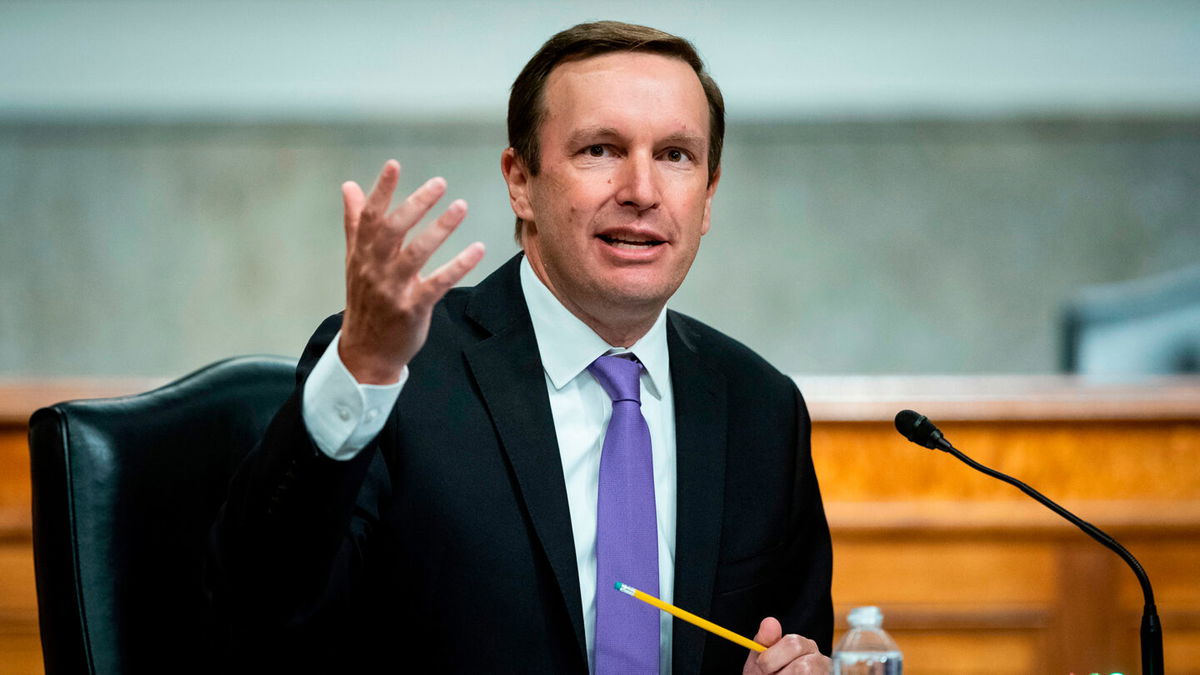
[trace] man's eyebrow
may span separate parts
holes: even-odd
[[[617,129],[610,127],[584,127],[571,133],[568,139],[568,145],[573,146],[600,139],[621,137]],[[677,132],[660,139],[658,145],[663,146],[678,145],[690,148],[703,148],[707,143],[707,138],[699,135],[682,132]]]
[[[707,142],[707,138],[697,135],[682,132],[669,135],[660,141],[662,145],[680,145],[688,147],[694,147],[703,148]]]
[[[586,141],[593,141],[597,139],[617,137],[620,135],[615,128],[609,127],[585,127],[576,130],[569,135],[568,140],[568,145],[573,146],[580,144]]]

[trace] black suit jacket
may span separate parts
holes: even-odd
[[[351,462],[331,461],[312,445],[300,415],[305,377],[340,327],[340,314],[325,321],[313,336],[299,364],[297,390],[275,418],[262,443],[240,468],[213,534],[208,575],[213,599],[229,623],[238,663],[315,670],[402,670],[585,673],[587,668],[581,603],[565,483],[535,336],[520,288],[518,255],[474,288],[454,289],[435,307],[428,342],[410,365],[411,376],[381,434]],[[779,616],[786,631],[811,636],[828,654],[832,635],[830,540],[809,449],[810,420],[795,384],[742,345],[683,315],[669,311],[667,328],[677,427],[677,516],[674,604],[752,637],[762,616]],[[739,672],[746,650],[676,620],[673,650],[675,672]]]

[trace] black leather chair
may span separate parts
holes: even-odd
[[[156,390],[128,397],[66,402],[36,411],[30,422],[34,552],[42,646],[47,673],[150,673],[208,672],[209,657],[221,646],[201,583],[209,528],[223,500],[226,486],[242,457],[252,448],[294,386],[295,361],[279,357],[239,357],[221,361]]]

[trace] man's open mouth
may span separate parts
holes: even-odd
[[[606,235],[597,235],[603,241],[608,244],[618,248],[642,249],[659,245],[664,244],[666,241],[658,240],[628,239]]]

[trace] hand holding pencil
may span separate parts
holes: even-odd
[[[762,620],[758,631],[754,637],[755,642],[768,646],[767,651],[749,653],[743,667],[743,675],[762,675],[778,673],[814,673],[827,674],[831,672],[831,660],[819,652],[815,642],[797,634],[784,635],[779,621],[771,616]]]
[[[649,604],[680,619],[751,650],[743,668],[743,675],[763,675],[775,673],[830,673],[830,659],[820,653],[815,642],[795,634],[783,635],[780,623],[773,617],[765,618],[760,624],[759,631],[752,640],[625,584],[616,582],[615,589]]]

